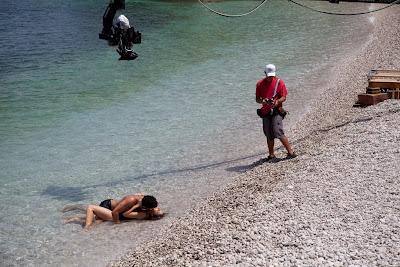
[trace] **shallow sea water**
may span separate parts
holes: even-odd
[[[253,14],[239,19],[228,19],[214,15],[195,2],[173,1],[128,1],[124,13],[143,34],[142,44],[134,47],[139,56],[134,62],[118,61],[116,50],[98,38],[102,15],[108,1],[45,1],[29,0],[19,1],[3,0],[0,4],[0,199],[2,214],[0,221],[0,262],[6,266],[103,266],[143,240],[150,238],[153,230],[183,214],[205,196],[221,187],[265,155],[265,140],[255,111],[258,107],[254,100],[256,80],[262,78],[264,64],[275,63],[290,92],[286,106],[291,113],[285,121],[287,130],[303,116],[312,100],[326,84],[332,66],[361,47],[368,39],[373,27],[371,16],[347,17],[325,16],[307,11],[283,1],[272,1]],[[59,210],[66,204],[97,203],[104,199],[141,191],[155,194],[168,215],[164,220],[153,222],[131,222],[116,226],[106,223],[89,232],[84,232],[79,224],[62,224],[63,215]],[[244,12],[259,2],[252,1],[221,1],[210,6],[228,12]],[[369,9],[367,4],[342,3],[338,6],[318,1],[313,6],[331,10],[349,11]]]

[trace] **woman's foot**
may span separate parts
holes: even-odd
[[[292,153],[288,153],[286,158],[288,159],[292,159],[297,157],[297,154],[293,151]]]

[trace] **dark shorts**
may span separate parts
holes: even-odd
[[[285,136],[283,128],[283,118],[280,114],[273,116],[268,116],[264,118],[263,119],[263,129],[264,133],[267,138],[267,140],[272,140],[276,138],[280,139],[284,137]]]
[[[98,205],[101,207],[108,208],[106,209],[112,210],[111,204],[111,200],[113,199],[108,199],[103,201]]]
[[[107,209],[112,210],[111,203],[112,199],[108,199],[103,201],[99,204],[99,206]],[[129,218],[126,218],[121,212],[119,215],[119,220],[129,220]]]

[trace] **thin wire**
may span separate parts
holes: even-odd
[[[384,7],[373,10],[363,12],[351,13],[340,13],[324,11],[319,10],[305,5],[297,2],[293,0],[287,0],[290,2],[300,6],[307,9],[324,14],[333,15],[351,16],[356,15],[362,15],[371,13],[383,10],[384,9],[388,8],[396,4],[400,3],[400,0],[395,0],[391,3]]]
[[[207,6],[202,0],[198,0],[205,8],[214,13],[221,16],[228,17],[240,17],[248,15],[254,12],[267,2],[269,0],[262,0],[260,4],[259,4],[255,7],[249,11],[245,13],[239,14],[230,14],[217,11]]]
[[[383,10],[392,6],[396,4],[400,3],[400,0],[395,0],[391,3],[384,7],[373,10],[363,12],[351,13],[340,13],[324,11],[319,10],[297,2],[293,0],[287,0],[290,2],[299,6],[310,10],[316,12],[324,14],[333,15],[349,16],[358,15],[362,15],[372,13]],[[267,2],[269,0],[262,0],[261,3],[254,8],[249,11],[245,13],[239,14],[230,14],[217,11],[207,6],[202,0],[198,0],[205,8],[214,13],[221,16],[228,17],[240,17],[248,15],[254,12]]]

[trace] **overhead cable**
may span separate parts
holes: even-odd
[[[293,0],[288,0],[288,2],[290,2],[299,6],[310,10],[316,12],[324,14],[333,15],[349,16],[360,15],[368,14],[383,10],[393,6],[393,5],[398,4],[400,3],[400,0],[395,0],[387,5],[383,7],[372,10],[362,12],[348,13],[342,13],[325,11],[317,9]],[[228,17],[240,17],[248,15],[254,12],[267,2],[269,0],[263,0],[255,7],[249,11],[245,13],[237,14],[231,14],[218,11],[211,8],[202,1],[204,0],[198,0],[205,8],[214,13],[221,16]]]
[[[376,12],[390,7],[396,4],[400,3],[400,0],[395,0],[389,4],[383,7],[368,11],[363,12],[349,13],[341,13],[331,12],[319,10],[315,8],[299,3],[293,0],[287,0],[290,2],[297,5],[302,7],[319,13],[331,15],[351,16],[356,15],[362,15]]]
[[[228,17],[240,17],[248,15],[252,13],[258,9],[268,1],[269,0],[263,0],[255,7],[249,11],[245,13],[239,14],[231,14],[220,12],[211,8],[202,1],[204,0],[198,0],[205,8],[214,13],[221,16]]]

